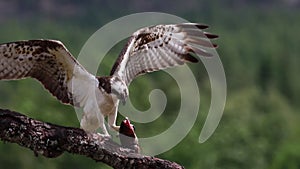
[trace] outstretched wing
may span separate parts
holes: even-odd
[[[111,71],[111,75],[115,75],[121,77],[128,86],[132,80],[139,75],[149,72],[156,71],[190,62],[198,62],[198,60],[193,56],[194,54],[202,56],[213,56],[205,49],[210,48],[214,48],[218,45],[210,43],[210,39],[218,38],[218,36],[202,31],[209,26],[199,24],[189,23],[182,23],[184,24],[168,25],[160,25],[143,28],[137,31],[132,35],[116,61]]]
[[[90,75],[75,59],[64,46],[61,42],[52,40],[30,40],[28,41],[21,41],[8,43],[4,44],[0,44],[0,80],[7,80],[20,79],[28,77],[34,78],[41,82],[47,90],[58,99],[62,102],[68,104],[74,104],[73,96],[71,88],[70,81],[74,76],[74,69],[78,70],[78,69],[82,70],[82,76],[88,76]]]

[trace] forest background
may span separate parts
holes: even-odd
[[[60,39],[76,58],[80,50],[88,38],[102,26],[113,20],[126,15],[139,12],[163,12],[173,14],[193,22],[205,23],[211,26],[209,31],[219,35],[219,39],[215,41],[219,46],[217,50],[225,70],[227,81],[227,101],[223,117],[216,131],[209,140],[202,144],[198,142],[199,133],[205,120],[210,104],[210,84],[207,74],[203,65],[188,65],[198,77],[199,89],[201,93],[201,101],[199,113],[195,124],[187,136],[176,147],[158,156],[158,157],[178,162],[187,168],[222,169],[287,169],[300,168],[300,116],[299,112],[300,88],[300,48],[300,0],[227,0],[221,1],[213,0],[163,1],[155,0],[151,1],[139,0],[120,1],[112,0],[91,0],[87,1],[77,0],[44,0],[40,1],[30,0],[23,1],[19,0],[0,0],[0,43],[22,40],[35,39]],[[79,127],[79,123],[73,108],[60,103],[47,92],[43,88],[39,83],[31,79],[19,81],[0,82],[0,107],[21,112],[33,118],[65,126]],[[157,120],[148,124],[135,124],[137,129],[137,135],[141,137],[162,132],[170,126],[176,118],[178,109],[178,89],[173,79],[161,71],[138,79],[130,87],[131,94],[130,98],[136,107],[144,111],[149,107],[148,96],[150,91],[156,87],[164,90],[168,98],[167,108],[163,115]],[[66,153],[58,158],[54,159],[48,159],[41,156],[35,157],[33,152],[15,144],[5,143],[0,141],[0,168],[23,169],[54,169],[110,168],[104,164],[95,162],[85,157]],[[106,57],[98,73],[107,75],[124,42],[112,50]],[[161,79],[159,84],[154,83],[157,79]],[[124,118],[120,116],[117,124]]]

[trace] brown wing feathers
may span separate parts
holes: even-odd
[[[32,77],[40,81],[44,86],[47,89],[56,97],[64,103],[68,103],[72,104],[72,98],[70,93],[68,92],[67,87],[68,71],[65,65],[66,63],[61,62],[63,57],[71,57],[69,56],[63,56],[63,54],[69,54],[64,47],[60,42],[47,40],[30,40],[28,41],[22,41],[9,43],[0,45],[0,80],[21,79],[21,78]],[[61,57],[59,60],[58,57]]]
[[[208,57],[213,55],[212,54],[208,52],[207,52],[205,48],[214,48],[218,47],[217,45],[210,42],[211,39],[214,39],[218,37],[218,36],[213,34],[195,29],[197,27],[194,27],[194,29],[190,26],[189,28],[185,28],[185,26],[184,26],[181,28],[182,32],[185,32],[186,36],[182,41],[184,41],[186,50],[187,52],[200,55],[200,56],[204,56]],[[198,24],[197,28],[201,27]],[[206,25],[204,28],[208,28]]]
[[[188,24],[166,25],[159,25],[141,29],[133,34],[119,56],[111,71],[111,76],[116,73],[123,74],[123,78],[127,85],[138,75],[171,67],[189,62],[198,62],[198,59],[193,55],[212,56],[206,49],[218,47],[210,42],[210,39],[214,39],[219,36],[203,31],[209,26],[200,24],[186,23]],[[5,79],[19,79],[28,77],[32,77],[38,80],[56,97],[64,103],[68,103],[73,104],[72,97],[67,87],[67,82],[71,77],[73,72],[74,66],[81,66],[77,62],[67,50],[61,42],[50,40],[30,40],[28,41],[22,41],[3,44],[0,44],[0,80]],[[120,64],[125,65],[124,70],[120,70]],[[129,45],[133,43],[133,47],[129,48]],[[128,52],[130,56],[123,56]],[[125,60],[124,57],[130,57]]]
[[[206,56],[207,57],[213,55],[206,49],[211,48],[215,48],[218,46],[209,41],[218,37],[219,36],[203,31],[209,27],[207,25],[188,23],[183,24],[171,25],[159,25],[141,29],[134,33],[121,54],[120,55],[111,72],[111,76],[116,72],[123,72],[124,77],[123,77],[128,85],[136,76],[149,72],[160,70],[178,65],[182,65],[186,62],[198,62],[198,59],[194,55]],[[128,60],[126,64],[125,70],[119,70],[122,61],[125,56],[123,55],[126,51],[130,52]],[[129,44],[134,40],[134,44],[132,48],[128,48]]]

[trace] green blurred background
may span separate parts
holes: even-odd
[[[196,123],[186,138],[174,148],[158,156],[182,164],[187,168],[220,169],[293,169],[300,168],[300,130],[299,125],[300,75],[300,32],[300,0],[225,0],[221,2],[214,0],[163,1],[155,0],[151,1],[141,0],[118,1],[114,0],[92,0],[88,1],[76,0],[44,0],[40,1],[30,0],[0,0],[0,43],[19,40],[32,39],[58,39],[62,41],[76,58],[84,43],[94,32],[107,23],[122,16],[138,12],[164,12],[176,15],[192,22],[205,23],[211,25],[210,31],[221,36],[216,42],[221,46],[217,49],[222,61],[226,75],[228,88],[227,101],[223,117],[216,131],[210,139],[202,144],[198,144],[198,138],[209,108],[210,100],[210,85],[203,65],[189,65],[197,76],[201,94],[201,106]],[[0,82],[0,107],[21,112],[33,118],[61,125],[78,127],[79,123],[72,107],[61,104],[47,92],[43,88],[38,82],[30,79],[19,81]],[[159,133],[167,129],[176,118],[178,107],[178,88],[174,81],[163,72],[151,74],[137,79],[130,88],[132,102],[140,109],[145,109],[149,107],[148,96],[153,87],[156,78],[164,79],[153,88],[160,88],[165,91],[168,97],[167,111],[156,121],[150,124],[136,124],[138,137]],[[106,165],[84,157],[67,153],[55,159],[48,159],[40,156],[35,157],[33,152],[15,144],[5,143],[0,141],[0,168],[23,169],[54,169],[110,168]],[[107,74],[121,46],[109,53],[102,65],[103,73]],[[120,116],[118,122],[124,118]]]

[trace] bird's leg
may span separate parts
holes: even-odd
[[[117,112],[118,114],[117,109],[113,112],[115,113],[110,114],[108,117],[108,121],[109,127],[113,129],[118,132],[119,132],[120,126],[117,126],[116,124]]]
[[[98,133],[99,134],[102,136],[107,137],[111,137],[108,132],[105,125],[104,121],[104,117],[101,113],[99,116],[98,114],[98,118],[100,126],[98,126],[102,129],[103,133],[103,136],[102,134]]]
[[[99,135],[102,137],[109,137],[110,139],[110,136],[105,126],[104,122],[104,118],[102,114],[98,116],[97,117],[93,116],[92,117],[88,116],[88,113],[84,113],[80,123],[81,128],[86,132],[89,133],[96,133],[96,131],[99,127],[102,129],[103,134],[97,133]]]

